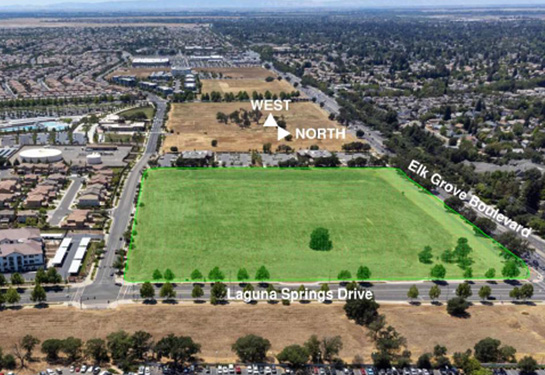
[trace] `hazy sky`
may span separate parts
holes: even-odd
[[[348,0],[352,4],[357,4],[363,6],[381,7],[381,5],[388,6],[454,6],[458,5],[471,6],[494,5],[515,5],[519,4],[530,5],[545,5],[545,0]],[[40,6],[63,3],[88,3],[115,2],[129,1],[133,2],[136,0],[0,0],[0,6],[22,5],[23,6],[36,5]],[[341,5],[347,1],[342,0],[298,0],[297,4],[301,5],[322,4],[333,5],[337,4]],[[183,6],[186,0],[171,0],[170,3]],[[155,2],[153,0],[148,0],[147,3]],[[255,4],[258,5],[260,1],[256,1]],[[229,0],[224,0],[228,4]],[[188,3],[195,3],[192,1]]]

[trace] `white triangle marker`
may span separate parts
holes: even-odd
[[[273,115],[271,114],[269,114],[263,126],[266,127],[276,127],[278,126],[276,120],[275,120]]]
[[[288,131],[280,127],[278,127],[277,140],[279,141],[289,135],[291,135],[292,134]]]

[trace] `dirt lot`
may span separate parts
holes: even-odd
[[[355,355],[362,355],[368,360],[373,348],[366,336],[364,329],[347,320],[341,304],[327,306],[313,303],[309,305],[294,304],[290,306],[259,304],[255,306],[240,304],[226,306],[196,305],[184,303],[177,306],[154,306],[132,305],[112,310],[78,310],[70,308],[50,308],[45,310],[27,309],[16,311],[7,310],[0,313],[2,332],[2,346],[8,353],[14,342],[26,334],[31,334],[41,339],[74,336],[85,340],[98,337],[104,338],[112,331],[123,329],[128,331],[145,330],[153,334],[156,339],[170,333],[189,335],[202,345],[202,357],[206,360],[215,361],[216,355],[220,361],[235,361],[230,345],[240,336],[251,333],[262,335],[271,341],[273,353],[278,353],[284,346],[296,343],[302,344],[312,333],[321,336],[341,335],[343,342],[342,357],[350,362]],[[408,338],[408,344],[414,358],[426,351],[430,351],[436,343],[445,344],[451,353],[473,347],[478,340],[490,336],[516,348],[519,355],[531,354],[538,359],[545,354],[545,306],[475,306],[470,309],[471,317],[467,319],[454,318],[447,315],[444,307],[395,305],[385,305],[381,309],[389,322]]]
[[[274,94],[278,94],[281,92],[289,93],[296,90],[291,84],[283,80],[280,81],[276,80],[270,82],[266,82],[265,79],[207,79],[201,81],[203,85],[202,89],[202,93],[209,93],[213,91],[217,91],[223,93],[233,93],[235,94],[241,91],[245,91],[251,96],[253,91],[260,93],[265,93],[267,90]]]
[[[234,67],[227,68],[196,68],[195,70],[198,72],[213,72],[217,74],[221,73],[223,76],[223,78],[242,79],[250,79],[263,80],[269,76],[276,77],[278,76],[276,74],[264,68],[260,67],[244,67],[240,68]]]
[[[275,128],[266,128],[262,126],[268,114],[265,110],[258,126],[254,121],[249,128],[242,128],[236,124],[230,122],[226,124],[217,122],[216,116],[219,111],[227,114],[240,109],[251,110],[251,104],[238,102],[224,103],[190,103],[174,104],[170,113],[167,127],[175,132],[167,136],[162,150],[169,151],[171,146],[177,146],[180,151],[189,150],[211,150],[211,140],[217,140],[218,144],[214,151],[233,151],[246,152],[253,149],[261,150],[264,143],[271,143],[273,152],[281,144],[286,144],[296,150],[316,144],[322,149],[337,151],[341,150],[342,145],[357,140],[347,132],[346,139],[307,140],[277,141]],[[275,112],[275,116],[284,115],[287,123],[287,129],[295,136],[295,128],[341,128],[338,124],[328,119],[328,114],[314,103],[308,102],[291,103],[289,111]]]
[[[109,74],[106,78],[109,79],[114,76],[134,75],[138,78],[147,78],[151,73],[156,72],[169,72],[172,70],[169,68],[121,68]]]

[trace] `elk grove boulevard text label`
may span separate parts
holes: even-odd
[[[532,229],[523,226],[500,212],[500,210],[483,202],[478,196],[469,193],[456,186],[457,185],[448,182],[438,173],[431,173],[430,171],[425,165],[418,161],[413,159],[409,165],[408,170],[418,175],[419,177],[427,179],[435,186],[458,198],[491,219],[526,238],[532,233]]]

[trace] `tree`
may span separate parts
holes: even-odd
[[[170,358],[175,364],[177,366],[181,365],[187,362],[192,362],[196,359],[195,355],[200,352],[201,348],[200,344],[194,342],[191,337],[185,336],[176,336],[172,333],[167,336],[162,338],[155,346],[154,350],[157,355],[159,360],[163,357]]]
[[[174,289],[173,285],[169,282],[168,282],[164,284],[163,285],[160,290],[160,297],[169,300],[176,298],[176,292]]]
[[[429,296],[432,301],[434,301],[438,299],[441,294],[441,290],[438,285],[434,284],[430,289],[429,292]]]
[[[30,299],[32,302],[40,304],[46,301],[47,297],[45,290],[40,284],[36,284],[34,288],[31,293]]]
[[[108,351],[106,346],[106,342],[103,339],[97,338],[95,339],[91,339],[86,342],[85,349],[85,355],[91,359],[98,364],[108,361],[109,357],[108,356]]]
[[[418,298],[419,294],[419,291],[415,284],[412,286],[411,286],[406,296],[412,300]]]
[[[430,264],[433,262],[433,258],[432,249],[430,246],[426,246],[422,252],[418,253],[418,257],[420,262],[426,264]]]
[[[295,369],[299,369],[303,367],[308,362],[309,358],[309,354],[306,348],[302,346],[298,345],[291,345],[284,348],[277,356],[278,361],[282,363],[287,363]]]
[[[501,341],[488,337],[481,340],[474,346],[474,354],[476,359],[483,363],[491,363],[498,362],[502,360],[500,351]]]
[[[59,353],[62,348],[62,344],[63,344],[62,340],[56,339],[48,339],[43,342],[41,346],[41,350],[46,356],[47,363],[48,362],[54,362],[58,360],[59,358]]]
[[[11,276],[11,284],[14,285],[20,285],[24,284],[25,280],[24,279],[21,275],[22,274],[17,273],[13,273]]]
[[[521,298],[521,293],[519,288],[518,287],[514,287],[509,293],[509,297],[517,300]]]
[[[267,353],[271,346],[270,341],[262,337],[255,335],[251,334],[240,338],[232,345],[232,349],[238,356],[241,361],[247,363],[262,363],[266,361]]]
[[[47,283],[47,276],[45,271],[43,268],[39,268],[37,271],[34,279],[35,283]]]
[[[107,347],[109,352],[114,363],[118,363],[128,358],[132,345],[132,340],[131,335],[121,329],[120,331],[112,333],[107,336]]]
[[[462,200],[457,197],[453,196],[444,200],[444,204],[446,209],[448,210],[448,207],[456,211],[460,211],[464,206],[464,204]]]
[[[2,287],[6,285],[7,283],[6,277],[2,274],[0,274],[0,287]]]
[[[512,259],[506,262],[502,270],[502,276],[503,276],[507,279],[511,279],[515,278],[520,275],[520,270],[518,265],[516,261]]]
[[[309,247],[314,250],[321,251],[328,251],[332,249],[332,242],[330,239],[329,232],[326,228],[319,227],[315,229],[311,232]]]
[[[200,285],[196,285],[193,287],[192,294],[192,298],[197,299],[201,298],[204,296],[204,292],[201,286]]]
[[[532,357],[530,356],[526,356],[522,358],[521,358],[518,363],[518,368],[520,368],[522,374],[526,375],[530,374],[534,374],[538,367],[537,361]]]
[[[39,339],[31,335],[27,334],[21,340],[20,345],[25,351],[25,359],[29,362],[32,358],[32,353],[35,347],[40,343]]]
[[[472,293],[470,284],[466,282],[459,284],[456,290],[456,295],[461,298],[466,299],[473,295],[472,294]]]
[[[146,282],[141,285],[140,290],[140,296],[145,300],[154,299],[155,295],[155,290],[153,286],[150,282]]]
[[[434,280],[439,280],[444,279],[446,275],[446,271],[445,267],[441,264],[436,264],[431,270],[430,275],[433,281]]]
[[[170,281],[174,280],[175,276],[171,269],[167,269],[166,270],[163,276],[165,280],[170,282]]]
[[[161,272],[157,269],[155,269],[153,273],[152,277],[154,281],[158,281],[162,279],[163,277]]]
[[[474,228],[475,233],[479,235],[482,233],[479,229],[479,228],[486,234],[490,235],[495,231],[497,227],[496,223],[491,220],[487,218],[482,217],[478,217],[474,222],[475,227]]]
[[[208,278],[211,280],[216,281],[220,281],[224,280],[224,274],[216,265],[209,273]]]
[[[226,296],[227,294],[227,290],[226,285],[220,282],[216,282],[212,287],[210,292],[211,296],[211,302],[212,304],[216,304],[223,300]]]
[[[73,363],[77,361],[80,357],[82,352],[83,344],[82,339],[72,337],[68,337],[62,341],[61,351],[66,355],[69,363]]]
[[[485,277],[490,280],[495,278],[496,270],[493,268],[491,268],[487,270],[485,274]]]
[[[16,289],[9,287],[5,295],[6,302],[12,305],[19,303],[20,299],[20,296]]]
[[[270,274],[266,267],[264,266],[262,266],[257,270],[255,279],[259,281],[263,281],[271,279],[270,278]]]
[[[431,369],[432,367],[431,358],[431,354],[429,353],[423,353],[418,359],[416,364],[417,368]]]
[[[243,282],[249,279],[249,274],[246,268],[240,268],[238,271],[237,275],[237,279],[238,281]]]
[[[203,278],[203,274],[197,269],[195,269],[191,274],[190,276],[192,280],[202,280]]]
[[[357,324],[362,325],[369,325],[378,315],[378,311],[379,305],[374,299],[358,298],[348,298],[344,306],[344,309],[346,314],[349,319],[354,320]]]
[[[342,349],[343,345],[342,340],[340,336],[336,336],[332,337],[324,337],[322,340],[322,353],[324,361],[332,363],[334,359],[339,353]]]
[[[52,284],[57,284],[62,283],[63,280],[61,275],[57,272],[56,268],[52,267],[49,267],[46,274],[46,282]]]
[[[132,335],[131,340],[132,345],[131,348],[135,357],[140,360],[144,360],[145,355],[150,351],[153,345],[152,339],[152,335],[150,333],[143,331],[137,331]]]
[[[337,276],[338,280],[346,281],[352,278],[350,271],[346,270],[341,270]]]
[[[483,301],[488,299],[491,295],[492,290],[491,290],[490,286],[486,285],[485,285],[480,288],[479,293],[478,291],[479,296]]]
[[[357,271],[357,279],[361,281],[367,280],[370,279],[371,275],[371,273],[370,269],[366,266],[360,266]]]
[[[534,288],[532,284],[528,283],[526,283],[520,287],[520,294],[521,298],[525,300],[533,298],[532,297],[534,292]]]
[[[318,363],[322,362],[322,358],[321,343],[317,336],[315,335],[311,335],[311,336],[304,344],[304,346],[313,363]]]
[[[447,311],[450,315],[455,316],[462,316],[466,314],[466,311],[469,307],[469,303],[464,299],[460,297],[455,297],[447,301]]]
[[[464,274],[463,275],[465,279],[470,279],[474,276],[473,275],[472,267],[469,267],[464,270]]]

